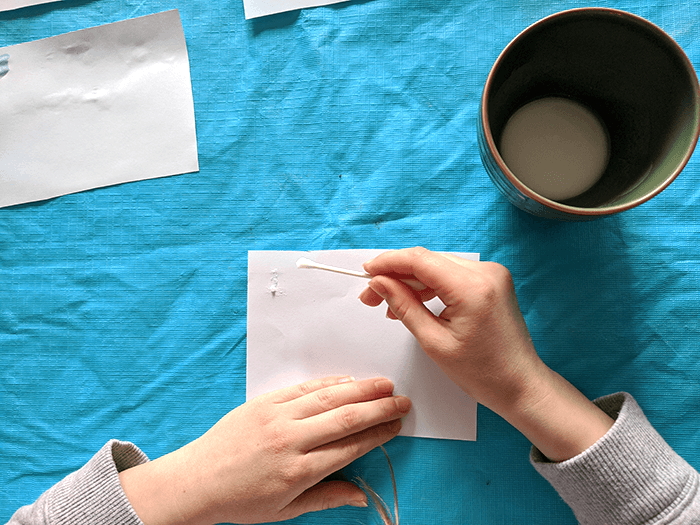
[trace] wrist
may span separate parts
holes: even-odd
[[[500,413],[503,417],[531,441],[536,448],[552,461],[557,462],[569,459],[585,451],[603,436],[612,426],[613,420],[572,385],[558,374],[542,364],[543,368],[536,378],[506,410]]]
[[[144,525],[205,525],[211,523],[200,509],[198,503],[203,500],[189,481],[187,462],[183,448],[154,460],[120,472],[119,477],[124,493]]]

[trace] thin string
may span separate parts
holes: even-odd
[[[388,506],[377,492],[372,489],[362,478],[357,477],[356,480],[360,487],[367,492],[384,525],[399,525],[398,499],[397,494],[397,489],[393,467],[387,452],[384,447],[380,445],[380,447],[386,458],[389,466],[393,488],[394,500],[394,517],[392,517],[391,512]]]

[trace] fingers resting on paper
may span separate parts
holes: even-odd
[[[120,476],[133,507],[145,516],[177,514],[180,519],[184,516],[203,519],[207,522],[263,523],[290,519],[304,513],[344,505],[366,506],[365,493],[353,483],[341,481],[321,482],[324,478],[397,435],[401,427],[401,419],[411,407],[408,398],[393,395],[393,384],[385,378],[354,380],[347,376],[334,376],[314,380],[259,396],[232,410],[200,438],[174,452]],[[169,481],[165,484],[155,481],[162,478]],[[192,475],[177,475],[185,471]]]

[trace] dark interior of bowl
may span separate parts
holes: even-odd
[[[523,105],[537,99],[553,96],[567,97],[586,105],[601,118],[609,132],[611,152],[608,166],[600,179],[591,189],[562,203],[573,206],[590,208],[614,205],[651,176],[660,182],[674,175],[658,169],[661,165],[668,172],[668,163],[663,162],[664,157],[679,147],[692,150],[694,133],[686,132],[697,128],[697,78],[680,48],[667,35],[644,21],[625,16],[615,11],[594,9],[565,12],[545,20],[531,27],[506,49],[492,80],[487,106],[491,130],[497,146],[508,118]]]

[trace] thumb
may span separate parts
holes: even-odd
[[[316,484],[302,493],[281,511],[280,519],[285,520],[293,518],[305,513],[334,508],[346,505],[361,507],[367,507],[367,495],[356,485],[347,481],[329,481]]]
[[[381,275],[373,278],[368,285],[374,292],[385,300],[393,317],[400,320],[424,348],[431,346],[432,342],[439,340],[442,329],[441,321],[413,294],[409,287],[394,279]]]

